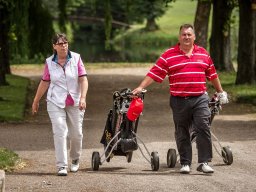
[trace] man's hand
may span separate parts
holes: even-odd
[[[131,92],[135,95],[140,93],[144,90],[143,89],[142,87],[138,87],[136,88]]]
[[[224,92],[216,93],[217,97],[220,102],[220,104],[227,104],[229,101],[227,96],[227,92],[223,91]]]

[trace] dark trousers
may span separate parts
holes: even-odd
[[[208,95],[204,94],[196,97],[190,97],[186,98],[173,96],[170,97],[170,106],[173,112],[173,118],[175,125],[175,137],[178,150],[180,157],[180,163],[183,165],[191,165],[192,159],[192,147],[190,139],[190,130],[193,126],[193,130],[197,136],[196,141],[198,153],[198,163],[208,162],[208,160],[212,158],[212,146],[210,128],[209,122],[210,116],[210,111],[208,105],[209,99]]]

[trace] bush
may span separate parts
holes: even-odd
[[[5,148],[0,148],[0,169],[7,171],[14,169],[21,161],[21,160],[18,155],[14,152]]]

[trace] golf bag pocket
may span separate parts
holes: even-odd
[[[121,142],[121,150],[125,153],[137,150],[138,148],[138,146],[135,140],[133,139],[121,139],[120,144]]]
[[[111,140],[113,136],[113,132],[111,127],[112,111],[111,109],[108,114],[108,115],[105,126],[104,130],[100,143],[104,144],[102,145],[107,145],[110,140]]]

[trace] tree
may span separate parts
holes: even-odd
[[[28,19],[29,29],[28,39],[29,51],[29,57],[32,58],[36,55],[40,54],[45,55],[50,54],[52,49],[51,44],[51,39],[54,33],[53,26],[53,19],[52,15],[50,15],[49,11],[43,5],[42,0],[34,0],[30,2],[28,11],[29,15]],[[42,24],[43,22],[43,26],[42,28]],[[42,62],[44,61],[39,61]]]
[[[256,21],[255,19],[256,3],[255,1],[247,0],[239,0],[239,11],[240,15],[239,26],[239,35],[238,56],[238,67],[236,80],[236,84],[247,84],[245,83],[251,84],[256,82],[256,79],[255,74],[256,76],[255,68],[256,64],[255,63],[256,59],[255,46],[256,39],[255,26]]]
[[[59,17],[58,22],[59,20],[59,26],[60,30],[64,33],[66,33],[66,29],[67,15],[67,6],[68,0],[58,0]]]
[[[230,35],[230,31],[231,17],[232,11],[236,4],[235,0],[213,0],[213,8],[212,25],[212,29],[210,41],[210,52],[216,67],[219,70],[230,71],[234,71],[234,68],[232,64],[231,55]]]
[[[196,37],[196,43],[201,46],[207,49],[208,35],[208,31],[209,19],[211,8],[211,0],[198,0],[196,12],[194,24],[195,31]]]
[[[106,1],[98,0],[85,0],[77,9],[73,9],[68,15],[68,19],[71,21],[79,21],[79,31],[85,30],[89,31],[93,31],[89,40],[92,41],[98,41],[100,42],[105,41],[105,47],[109,50],[110,42],[111,38],[112,38],[115,31],[121,27],[127,28],[129,24],[124,22],[128,21],[128,15],[126,14],[130,3],[130,1],[122,0],[104,0]],[[85,37],[77,37],[80,38],[87,38]]]
[[[12,32],[15,36],[15,40],[11,41],[10,46],[10,50],[11,56],[13,56],[17,58],[28,58],[30,53],[29,52],[29,46],[28,42],[29,32],[29,23],[28,25],[29,10],[28,12],[30,0],[22,0],[24,1],[18,0],[20,1],[14,1],[13,8],[11,15],[10,14],[11,20],[11,26]],[[17,62],[22,62],[21,60]]]
[[[13,6],[13,2],[12,1],[8,1],[0,0],[0,44],[0,86],[2,85],[6,85],[8,84],[6,80],[6,73],[8,73],[10,69],[8,71],[9,61],[9,41],[8,43],[10,28],[10,17]]]
[[[256,82],[256,75],[255,77],[256,73],[256,0],[252,0],[252,6],[251,4],[252,12],[252,18],[253,22],[252,20],[253,31],[252,29],[254,36],[254,41],[253,39],[254,45],[254,53],[253,51],[254,55],[254,73],[253,78],[254,76],[254,82]]]
[[[159,27],[156,23],[156,19],[164,14],[166,10],[166,7],[163,0],[146,0],[148,1],[140,0],[136,0],[136,2],[133,2],[132,7],[133,13],[142,18],[144,18],[146,19],[146,23],[145,30],[148,31],[154,31],[158,29],[159,29]]]
[[[110,43],[109,43],[111,36],[112,24],[112,20],[111,7],[110,0],[106,0],[105,3],[105,34],[106,38],[105,45],[106,49],[110,49]]]

